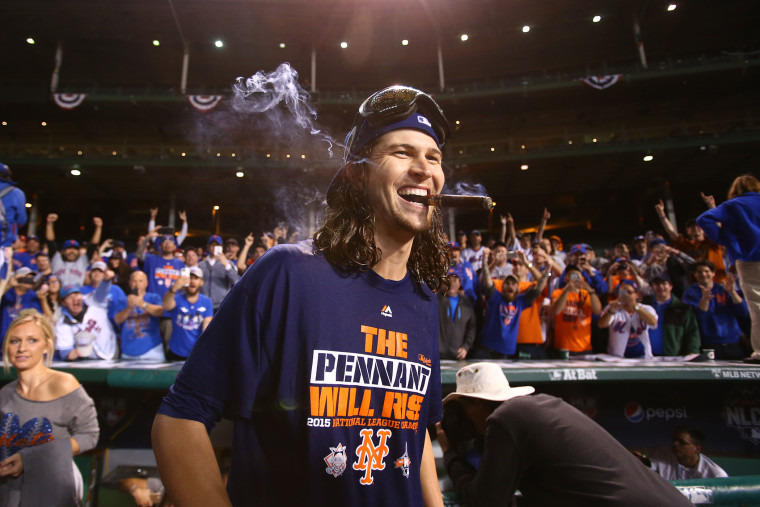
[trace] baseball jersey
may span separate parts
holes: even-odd
[[[73,284],[83,285],[88,267],[88,260],[87,255],[80,255],[75,261],[69,262],[64,260],[60,252],[55,252],[50,262],[52,273],[58,277],[61,282],[61,287]]]
[[[440,420],[442,412],[437,330],[438,324],[437,299],[428,288],[415,283],[408,274],[398,282],[384,279],[371,270],[349,276],[327,262],[323,255],[314,252],[311,240],[291,245],[278,245],[262,256],[236,284],[193,349],[158,412],[173,417],[200,420],[200,408],[212,405],[236,421],[228,492],[234,505],[422,505],[419,467],[428,426]]]
[[[172,333],[169,343],[169,349],[178,356],[187,357],[201,334],[203,320],[208,317],[213,317],[213,304],[210,298],[202,294],[198,294],[198,299],[193,303],[189,302],[184,292],[178,292],[175,297],[176,306],[170,313],[173,322]]]
[[[608,353],[620,357],[637,357],[652,358],[652,349],[649,337],[650,326],[635,312],[631,313],[621,308],[612,315],[609,326],[609,332]],[[648,305],[641,305],[641,309],[652,315],[658,317],[655,309]]]
[[[462,251],[462,257],[471,264],[475,271],[480,270],[482,266],[484,250],[482,246],[476,250],[472,248],[467,248]]]

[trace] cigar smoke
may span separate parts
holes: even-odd
[[[298,72],[288,63],[282,63],[271,74],[260,71],[247,78],[239,77],[233,86],[232,109],[237,112],[248,115],[266,113],[269,120],[275,127],[281,127],[291,122],[327,144],[327,150],[332,158],[333,139],[316,127],[317,114],[310,100],[310,94],[298,84]]]
[[[299,84],[297,71],[288,63],[282,63],[272,72],[259,71],[247,78],[239,77],[232,87],[232,95],[229,100],[224,100],[213,112],[201,114],[193,113],[192,130],[187,136],[200,148],[198,154],[212,156],[222,147],[233,146],[245,146],[243,157],[251,156],[260,157],[269,152],[308,153],[309,160],[326,159],[333,156],[333,148],[337,143],[316,123],[317,114],[309,93]]]

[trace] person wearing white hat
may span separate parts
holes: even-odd
[[[444,398],[444,422],[437,425],[438,441],[444,453],[444,461],[461,504],[492,507],[510,505],[517,489],[522,493],[522,505],[537,506],[555,505],[572,506],[645,505],[693,505],[678,490],[647,467],[590,418],[562,400],[545,394],[530,395],[536,390],[531,386],[511,387],[499,365],[494,363],[474,363],[457,371],[457,390]],[[452,443],[458,438],[443,431],[455,403],[459,404],[472,424],[476,441],[482,443],[483,455],[476,470]]]
[[[116,325],[115,316],[127,307],[127,297],[124,291],[117,285],[112,284],[116,273],[109,269],[106,263],[102,259],[91,263],[87,278],[89,282],[81,287],[81,292],[83,296],[94,293],[101,283],[108,283],[109,287],[106,302],[105,302],[108,315],[116,333],[120,336],[120,326]]]

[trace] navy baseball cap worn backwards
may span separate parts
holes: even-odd
[[[425,133],[434,139],[439,149],[444,146],[450,132],[448,123],[440,107],[428,94],[411,87],[398,85],[386,88],[368,97],[361,105],[345,141],[343,164],[329,185],[327,193],[328,205],[333,201],[338,184],[343,176],[345,166],[352,162],[361,160],[359,154],[363,148],[381,136],[389,132],[402,129],[414,129]]]

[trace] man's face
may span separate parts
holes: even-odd
[[[104,272],[99,269],[91,269],[90,273],[90,277],[91,285],[95,287],[99,286],[102,281],[103,281],[104,277]]]
[[[188,267],[190,267],[194,266],[198,264],[198,256],[197,252],[193,249],[188,249],[185,253],[185,262]]]
[[[225,247],[225,253],[228,257],[232,258],[236,258],[238,255],[240,249],[239,245],[231,243],[228,243]]]
[[[584,266],[587,262],[587,255],[581,251],[577,251],[567,257],[569,265]]]
[[[657,301],[663,302],[667,301],[671,298],[672,290],[672,284],[667,281],[657,279],[652,282],[651,285],[654,291]]]
[[[506,300],[511,301],[515,299],[518,293],[519,287],[518,283],[513,277],[509,277],[504,280],[502,287],[502,294]]]
[[[469,243],[472,248],[478,248],[481,246],[482,242],[482,238],[481,234],[477,233],[471,233],[468,238]]]
[[[651,254],[654,259],[659,263],[664,263],[667,259],[668,255],[665,246],[666,245],[658,244],[651,249]]]
[[[629,257],[629,249],[627,245],[622,243],[618,243],[620,244],[615,245],[613,249],[614,255],[616,258],[623,257]]]
[[[142,293],[147,287],[148,283],[147,277],[144,272],[138,271],[134,271],[130,277],[129,285],[131,289],[136,289]]]
[[[177,249],[176,244],[174,240],[170,238],[167,238],[162,241],[161,246],[161,251],[163,255],[167,255],[172,254]]]
[[[68,247],[62,251],[62,256],[65,261],[70,262],[75,262],[79,255],[79,249],[75,247]]]
[[[498,266],[503,266],[507,261],[507,250],[505,246],[500,245],[495,247],[493,251],[494,258]]]
[[[215,248],[218,246],[222,246],[218,243],[216,242],[212,242],[207,245],[207,251],[210,257],[214,257],[215,255]]]
[[[76,292],[66,296],[63,300],[62,304],[72,315],[76,315],[80,313],[83,309],[83,299],[81,293]]]
[[[672,448],[678,462],[686,466],[693,466],[693,464],[698,458],[701,451],[701,446],[695,444],[689,433],[679,433],[674,436]]]
[[[634,242],[633,247],[634,253],[639,256],[643,256],[646,252],[647,249],[645,240],[641,239]]]
[[[447,295],[452,296],[456,296],[461,286],[461,282],[458,276],[454,275],[450,275],[448,278],[449,283],[449,287],[447,291]]]
[[[532,241],[532,236],[529,234],[523,234],[519,239],[520,244],[523,249],[526,249],[531,247]]]
[[[199,277],[195,274],[191,274],[189,283],[186,289],[186,294],[193,296],[197,294],[200,290],[203,285],[203,278]]]
[[[44,255],[40,255],[36,257],[37,267],[39,271],[45,271],[49,269],[50,265],[49,261],[49,257],[48,257]]]
[[[252,258],[254,261],[261,257],[266,251],[266,249],[265,248],[261,246],[257,246],[254,250],[254,254],[253,254]]]
[[[712,284],[715,275],[714,271],[707,266],[700,265],[696,269],[694,275],[696,280],[699,285],[707,287]]]
[[[628,284],[621,284],[619,287],[618,292],[621,302],[634,306],[637,298],[637,294],[636,289],[632,286]]]
[[[703,229],[697,225],[692,225],[686,228],[686,236],[693,241],[699,242],[704,240],[705,237]]]
[[[366,183],[367,196],[375,212],[375,234],[382,236],[398,236],[402,230],[405,234],[404,241],[430,229],[433,211],[433,207],[405,200],[401,195],[414,192],[428,195],[440,193],[444,183],[444,176],[441,164],[441,153],[432,137],[419,131],[410,129],[403,129],[386,133],[378,139],[370,156],[371,161]]]
[[[32,238],[27,241],[26,248],[27,253],[32,254],[37,253],[40,249],[40,244],[38,240]]]

